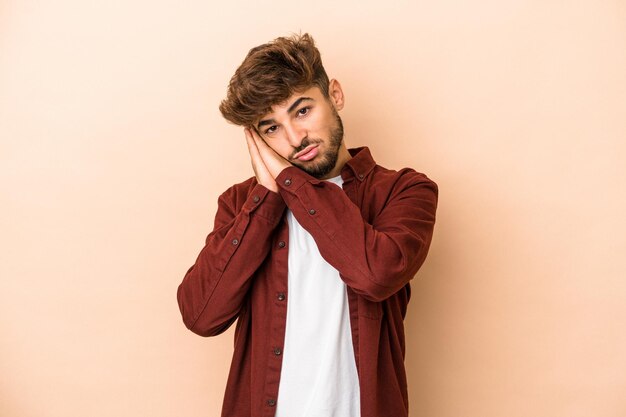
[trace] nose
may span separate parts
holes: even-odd
[[[291,146],[295,148],[299,147],[306,136],[307,135],[306,130],[300,127],[294,123],[286,123],[284,126],[288,141]]]

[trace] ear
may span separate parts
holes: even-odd
[[[330,79],[329,86],[328,90],[330,99],[334,106],[337,111],[341,110],[344,107],[345,99],[340,83],[335,79]]]

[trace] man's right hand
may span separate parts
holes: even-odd
[[[250,128],[245,128],[244,131],[248,148],[251,158],[252,166],[258,183],[269,189],[271,191],[278,193],[278,187],[275,180],[270,173],[267,168],[259,152],[259,150],[252,136]]]

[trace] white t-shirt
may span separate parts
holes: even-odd
[[[312,236],[298,222],[289,209],[287,215],[289,230],[287,320],[280,383],[275,417],[360,417],[360,392],[353,347],[349,316],[348,302],[345,283],[340,279],[338,271],[323,259]],[[343,181],[341,175],[327,180],[341,186]]]

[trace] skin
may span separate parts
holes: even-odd
[[[304,91],[295,93],[283,103],[273,106],[270,113],[264,115],[255,122],[254,126],[248,126],[244,130],[252,165],[258,182],[273,192],[279,192],[275,179],[286,167],[294,166],[305,169],[322,164],[333,152],[337,152],[337,160],[331,170],[319,179],[328,179],[339,175],[344,165],[351,157],[343,140],[339,137],[340,142],[333,148],[333,132],[337,142],[338,112],[344,105],[344,96],[339,82],[334,79],[329,82],[329,95],[327,99],[318,87],[312,87]],[[308,146],[317,148],[318,154],[312,160],[304,161],[295,158],[296,154]]]

